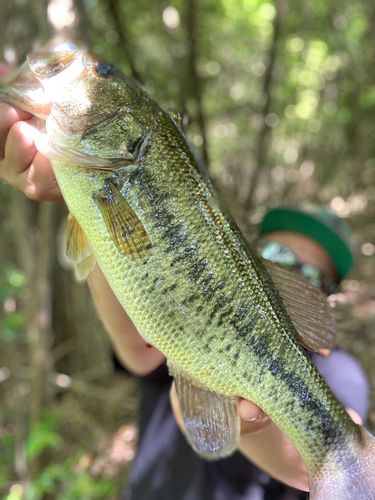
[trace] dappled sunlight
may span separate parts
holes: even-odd
[[[119,469],[124,465],[132,461],[135,455],[138,435],[138,427],[134,424],[129,424],[121,427],[113,434],[105,450],[95,457],[92,453],[85,453],[80,459],[75,468],[77,475],[87,468],[95,476],[102,475],[108,478],[114,476],[119,473]]]
[[[73,9],[73,0],[49,0],[48,11],[47,9],[49,21],[56,30],[62,30],[68,28],[72,26],[76,20],[76,15]]]

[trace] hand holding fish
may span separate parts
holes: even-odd
[[[51,166],[50,161],[37,151],[33,138],[35,134],[35,129],[29,122],[33,115],[27,112],[4,103],[0,102],[0,178],[6,181],[15,188],[25,193],[30,198],[39,201],[63,200],[62,195]],[[0,72],[1,77],[11,72],[11,68],[5,65],[1,65]]]
[[[33,138],[35,134],[35,129],[27,122],[32,118],[31,114],[21,110],[0,102],[0,178],[6,181],[15,188],[25,193],[29,198],[39,201],[43,201],[62,200],[63,199],[49,160],[37,151]]]

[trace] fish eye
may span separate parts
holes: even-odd
[[[107,78],[112,75],[115,72],[116,68],[113,64],[105,62],[99,62],[101,63],[96,63],[95,68],[96,72],[99,76]]]

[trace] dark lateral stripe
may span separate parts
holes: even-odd
[[[171,197],[171,194],[162,190],[158,184],[154,181],[153,177],[147,169],[143,166],[132,170],[129,174],[129,182],[132,184],[137,184],[137,188],[141,190],[142,194],[149,200],[151,205],[157,206]]]
[[[268,367],[271,374],[277,379],[281,380],[286,386],[292,397],[299,402],[300,406],[313,415],[318,415],[320,420],[319,432],[322,433],[326,441],[330,438],[337,437],[342,435],[342,429],[336,424],[327,408],[318,400],[315,397],[303,380],[299,379],[297,374],[286,369],[283,360],[276,358],[270,349],[266,340],[260,336],[253,342],[249,343],[249,347],[255,355],[259,358],[260,362]],[[308,427],[308,422],[306,422],[305,427]]]
[[[195,260],[197,261],[193,262],[189,270],[188,277],[188,278],[194,282],[196,282],[207,268],[207,261],[203,260]]]

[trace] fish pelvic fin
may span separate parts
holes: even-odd
[[[363,428],[359,428],[360,434],[358,450],[355,456],[345,450],[340,453],[335,455],[334,460],[327,460],[319,472],[314,474],[309,473],[310,491],[310,500],[375,500],[375,439],[368,431]]]
[[[73,214],[70,213],[68,217],[68,223],[63,225],[62,234],[59,238],[63,238],[65,245],[64,251],[60,253],[59,260],[62,266],[70,269],[74,267],[75,275],[77,281],[84,281],[95,265],[96,261],[89,241],[84,231]]]
[[[146,258],[149,254],[152,245],[149,237],[141,221],[119,190],[113,183],[109,182],[99,193],[94,194],[93,198],[100,210],[109,233],[119,252],[122,254],[132,258]]]
[[[169,369],[174,378],[177,394],[180,404],[185,426],[185,437],[196,453],[205,459],[211,461],[220,459],[230,455],[236,450],[240,437],[240,420],[238,412],[238,398],[223,396],[200,386],[196,381],[184,376],[178,368],[168,363]]]
[[[336,338],[336,327],[335,318],[332,309],[321,291],[316,287],[307,282],[303,277],[297,275],[266,259],[262,259],[263,263],[275,284],[297,331],[297,340],[302,346],[311,351],[327,355],[334,345]]]
[[[68,224],[66,238],[66,247],[65,251],[68,259],[74,262],[80,262],[92,253],[92,248],[91,250],[90,244],[86,235],[82,228],[73,214],[70,213],[68,217]]]
[[[75,276],[77,281],[85,281],[88,275],[93,269],[96,263],[96,260],[93,253],[90,254],[90,255],[86,257],[80,262],[76,264],[75,269]]]

